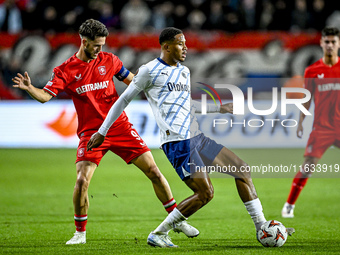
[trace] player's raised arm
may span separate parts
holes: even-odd
[[[53,96],[43,90],[35,87],[31,84],[31,80],[28,74],[28,72],[26,72],[25,71],[24,76],[22,74],[18,73],[17,76],[12,79],[12,80],[15,84],[14,83],[13,87],[21,89],[27,91],[28,94],[34,99],[39,102],[44,103],[48,101],[52,98],[52,97]]]

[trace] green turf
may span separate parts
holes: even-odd
[[[289,191],[292,178],[253,178],[258,194],[261,199],[267,219],[277,219],[286,225],[295,227],[297,233],[288,239],[287,243],[281,248],[264,248],[256,241],[254,226],[237,194],[233,178],[214,178],[215,196],[211,202],[190,218],[190,222],[202,232],[196,239],[188,239],[182,234],[171,233],[173,243],[180,245],[179,249],[164,249],[149,247],[146,243],[147,236],[167,215],[153,193],[150,182],[133,166],[127,166],[123,161],[113,154],[106,155],[96,172],[90,186],[90,206],[87,229],[87,241],[86,245],[66,246],[65,242],[71,237],[74,231],[72,197],[75,178],[75,150],[67,149],[54,150],[30,149],[0,149],[0,253],[33,254],[249,254],[328,254],[340,252],[340,220],[339,216],[340,206],[339,178],[312,178],[302,193],[296,207],[294,219],[283,219],[280,215],[280,211]],[[244,150],[233,150],[250,165],[261,164],[301,164],[303,149],[268,149]],[[155,160],[171,185],[175,199],[179,202],[191,194],[188,188],[182,183],[169,164],[160,150],[153,150]],[[320,163],[335,164],[339,163],[339,149],[329,149]]]

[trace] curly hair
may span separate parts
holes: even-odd
[[[183,32],[179,29],[172,27],[166,27],[160,34],[159,39],[159,43],[162,45],[163,42],[168,41],[172,41],[174,40],[176,35],[178,34],[182,34]]]
[[[109,34],[108,30],[104,24],[97,20],[91,19],[89,19],[82,23],[79,29],[79,34],[83,37],[85,37],[93,41],[94,39],[95,41],[96,37],[107,37]]]

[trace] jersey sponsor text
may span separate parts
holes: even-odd
[[[92,83],[94,84],[88,84],[81,86],[75,89],[78,94],[82,94],[86,92],[102,89],[104,89],[108,87],[109,82],[107,79],[107,81]]]
[[[168,82],[167,84],[169,91],[189,91],[189,86],[185,84],[182,84],[181,82],[177,84],[176,84],[173,82]]]
[[[318,90],[321,91],[339,90],[340,90],[340,83],[330,83],[326,84],[318,85]]]

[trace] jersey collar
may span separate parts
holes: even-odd
[[[164,61],[159,57],[156,59],[159,61],[163,64],[167,66],[172,67]],[[179,64],[178,62],[176,67],[179,67],[180,63]]]

